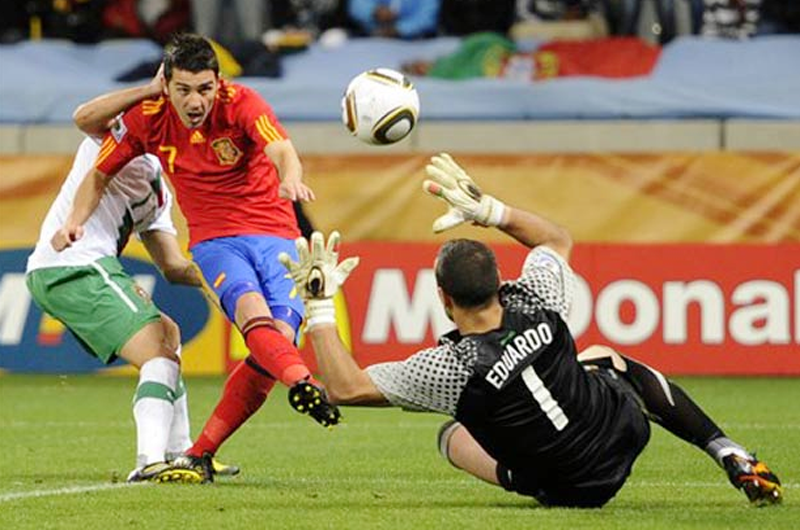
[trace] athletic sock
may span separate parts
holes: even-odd
[[[310,372],[295,346],[281,333],[275,327],[271,318],[252,319],[242,330],[246,344],[254,361],[276,379],[290,387],[299,381],[310,377]]]
[[[198,458],[205,453],[215,454],[224,441],[261,407],[275,383],[274,379],[264,370],[248,357],[233,370],[226,381],[222,396],[211,416],[206,423],[201,434],[187,453]]]
[[[619,373],[632,384],[643,401],[651,419],[678,437],[704,450],[711,441],[726,436],[715,423],[679,386],[668,380],[659,371],[626,357],[627,371]]]
[[[722,459],[732,453],[748,459],[752,457],[745,448],[726,437],[722,430],[679,386],[665,378],[660,372],[641,363],[625,358],[628,369],[623,375],[636,389],[642,399],[653,421],[659,424],[675,435],[705,451],[724,470]]]
[[[715,460],[719,466],[724,468],[722,459],[731,454],[735,454],[741,457],[749,460],[753,457],[745,448],[724,436],[721,436],[710,441],[704,449],[706,453],[710,455]]]
[[[156,357],[144,363],[139,372],[139,380],[134,399],[133,410],[137,433],[137,467],[145,466],[155,462],[164,461],[169,435],[174,413],[175,388],[179,374],[179,364],[164,357]]]
[[[174,413],[169,435],[166,453],[167,460],[172,460],[192,446],[188,406],[188,396],[183,378],[179,375],[175,394],[174,409]]]

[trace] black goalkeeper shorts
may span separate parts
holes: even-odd
[[[558,476],[545,476],[534,471],[538,467],[534,462],[531,470],[512,470],[498,463],[497,476],[500,483],[505,489],[523,495],[535,497],[542,505],[551,506],[596,508],[602,506],[614,497],[624,484],[630,474],[633,464],[648,442],[650,435],[649,422],[642,410],[638,396],[630,385],[610,369],[602,368],[589,373],[601,384],[608,386],[612,392],[619,393],[625,396],[620,407],[616,408],[613,418],[616,427],[604,439],[602,454],[598,465],[578,481],[567,483],[560,481]]]

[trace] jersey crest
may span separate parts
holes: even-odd
[[[211,145],[221,165],[234,165],[241,158],[242,154],[241,150],[238,148],[230,138],[225,137],[214,140]]]

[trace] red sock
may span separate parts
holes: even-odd
[[[261,407],[275,383],[274,379],[252,366],[246,361],[240,363],[229,376],[225,384],[222,396],[211,416],[206,423],[202,432],[192,447],[186,452],[191,455],[198,457],[207,452],[215,454],[221,444]]]
[[[254,361],[278,380],[287,386],[292,386],[297,382],[310,376],[310,371],[303,361],[296,347],[281,333],[271,325],[271,318],[269,323],[254,326],[244,331],[246,344]]]

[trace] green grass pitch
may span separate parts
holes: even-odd
[[[443,417],[388,409],[344,409],[346,423],[329,432],[288,408],[284,389],[275,390],[266,404],[222,449],[219,459],[243,466],[240,477],[222,478],[212,485],[126,485],[122,483],[133,465],[134,431],[130,405],[135,380],[94,376],[32,376],[0,375],[0,529],[74,528],[83,530],[177,528],[181,530],[275,528],[399,529],[404,528],[461,529],[527,528],[614,529],[800,528],[800,379],[732,379],[686,378],[678,380],[732,437],[758,453],[784,481],[786,499],[782,506],[759,509],[749,506],[743,494],[730,487],[724,474],[705,455],[654,426],[652,439],[622,491],[602,510],[546,509],[532,501],[478,481],[450,467],[438,454],[434,441]],[[195,378],[187,380],[195,435],[217,400],[222,383],[221,378]]]

